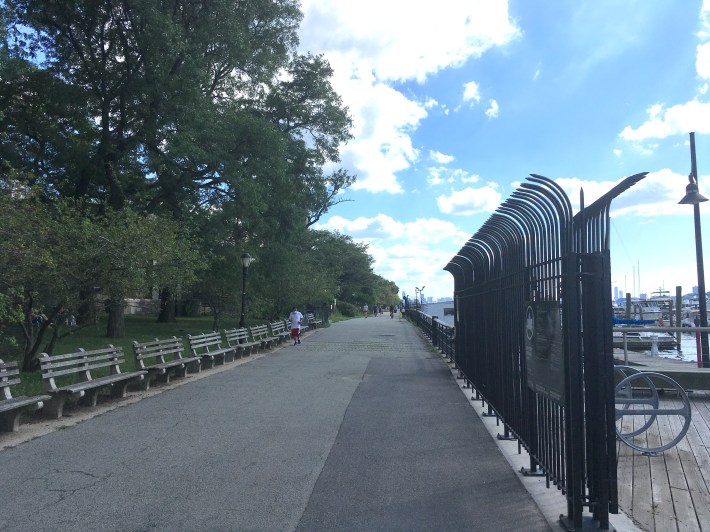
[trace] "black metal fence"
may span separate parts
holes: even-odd
[[[585,507],[601,529],[609,529],[609,513],[618,513],[616,471],[610,263],[609,258],[609,207],[616,196],[645,177],[645,173],[629,177],[587,208],[580,193],[580,211],[573,217],[570,201],[562,189],[550,179],[534,174],[511,195],[445,267],[455,278],[454,329],[418,311],[408,313],[441,351],[454,362],[462,377],[504,423],[506,434],[512,434],[532,457],[525,474],[542,474],[567,495],[568,511],[563,520],[569,529],[581,529]]]

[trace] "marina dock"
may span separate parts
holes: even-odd
[[[681,382],[690,383],[700,374],[703,390],[689,390],[688,395],[691,407],[691,421],[687,434],[674,447],[654,456],[647,456],[619,441],[617,445],[618,464],[617,469],[620,507],[645,531],[710,531],[710,393],[706,387],[710,379],[710,370],[697,368],[693,363],[664,357],[629,351],[627,363],[639,370],[659,372]],[[642,434],[635,437],[643,445],[654,447],[671,440],[679,429],[680,420],[667,416],[659,416],[658,421]],[[676,394],[661,394],[661,408],[677,408],[680,401]],[[624,363],[624,352],[615,349],[616,363]]]

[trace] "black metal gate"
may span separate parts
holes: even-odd
[[[506,433],[512,433],[532,457],[528,474],[543,474],[566,494],[569,508],[565,521],[570,529],[582,528],[584,507],[588,507],[601,529],[609,528],[609,513],[618,513],[617,501],[609,243],[609,207],[614,197],[645,177],[645,172],[627,178],[586,209],[580,194],[580,212],[573,216],[570,201],[562,189],[548,178],[532,174],[445,266],[455,280],[455,363],[462,374],[505,425]]]

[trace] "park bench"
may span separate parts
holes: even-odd
[[[249,327],[249,331],[253,341],[260,343],[261,349],[269,349],[274,346],[278,342],[277,338],[271,335],[267,325],[263,324]]]
[[[149,390],[151,377],[155,376],[157,380],[169,384],[171,376],[185,377],[188,371],[192,373],[198,373],[201,368],[201,357],[183,357],[184,346],[182,338],[172,337],[168,339],[156,339],[142,343],[133,340],[133,349],[137,369],[148,371],[148,376],[144,381],[144,389]]]
[[[280,344],[288,340],[290,336],[290,331],[287,321],[278,320],[270,324],[270,331],[272,336],[277,338],[279,344]]]
[[[76,352],[51,356],[44,352],[39,356],[42,381],[45,392],[51,396],[43,410],[48,415],[57,419],[62,416],[64,404],[68,398],[78,399],[92,407],[96,405],[101,389],[110,388],[112,396],[116,398],[125,397],[127,387],[130,383],[144,380],[147,370],[139,370],[123,374],[120,367],[124,360],[123,348],[110,345],[105,348],[87,351],[81,348]]]
[[[50,399],[50,395],[42,395],[30,397],[24,396],[13,397],[11,391],[11,386],[21,383],[17,362],[10,362],[6,363],[0,358],[0,431],[9,432],[13,432],[18,431],[20,414],[27,410],[37,410],[42,408],[44,401]]]
[[[232,347],[239,356],[249,356],[255,348],[258,350],[262,342],[255,341],[251,341],[249,337],[249,332],[245,327],[226,330],[224,330],[224,335],[228,346]]]
[[[234,361],[235,354],[235,350],[232,346],[222,347],[222,338],[219,332],[212,332],[210,333],[204,333],[196,335],[188,335],[187,337],[192,355],[194,357],[202,358],[207,367],[211,368],[217,365],[222,365],[228,362]]]
[[[309,327],[311,326],[315,329],[320,325],[322,325],[322,320],[320,319],[316,319],[315,315],[312,313],[307,313],[306,316],[306,320]]]

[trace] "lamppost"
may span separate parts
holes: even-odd
[[[422,288],[416,287],[415,288],[415,303],[420,309],[421,307],[421,296],[422,292],[425,287],[425,286],[420,287]]]
[[[420,307],[423,303],[423,291],[425,287],[426,286],[422,286],[419,291],[420,293]]]
[[[246,294],[246,280],[248,272],[249,267],[253,259],[248,253],[242,253],[241,260],[243,267],[242,299],[241,304],[241,314],[239,323],[239,327],[241,328],[245,327],[245,316]]]
[[[704,272],[702,242],[700,216],[699,204],[709,200],[699,193],[698,185],[696,159],[694,132],[690,132],[690,138],[691,160],[691,172],[689,176],[689,183],[686,187],[686,194],[679,202],[679,204],[693,204],[694,212],[695,238],[699,301],[700,327],[708,327],[705,281],[704,278]],[[710,366],[710,352],[707,332],[701,332],[701,339],[702,367],[706,368]]]

